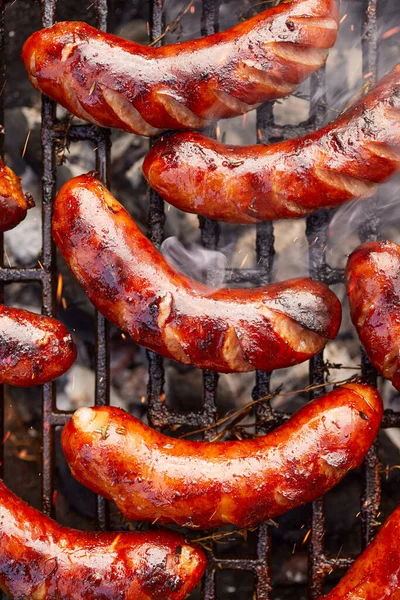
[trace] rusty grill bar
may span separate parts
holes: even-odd
[[[55,148],[59,134],[53,101],[43,97],[41,135],[43,158],[42,193],[43,217],[43,242],[41,265],[36,268],[5,267],[3,250],[0,254],[0,302],[4,297],[4,285],[16,282],[24,283],[39,282],[42,287],[43,314],[55,315],[56,268],[54,247],[51,236],[52,203],[55,195],[57,170]],[[202,410],[183,414],[170,410],[164,401],[164,377],[163,358],[148,351],[149,371],[148,398],[148,414],[151,425],[161,429],[185,424],[195,428],[213,425],[217,414],[218,373],[204,372],[204,401]],[[209,554],[209,566],[203,586],[203,600],[216,600],[216,573],[225,570],[251,571],[255,575],[254,598],[258,600],[270,600],[272,589],[270,569],[271,540],[269,526],[263,524],[258,529],[257,557],[253,558],[217,558],[212,550]],[[265,104],[257,110],[257,140],[262,143],[299,136],[313,131],[325,122],[327,110],[325,100],[325,74],[322,70],[311,78],[310,117],[306,122],[295,126],[280,126],[275,124],[271,104]],[[55,458],[54,437],[55,427],[64,425],[71,414],[56,409],[55,384],[46,384],[43,389],[42,447],[42,509],[48,515],[53,514],[53,501]],[[327,554],[324,546],[325,524],[323,499],[313,503],[309,552],[309,599],[314,600],[321,595],[326,575],[334,569],[348,567],[353,559],[349,557],[336,558]],[[309,271],[311,276],[330,285],[343,282],[343,271],[331,268],[324,259],[328,228],[332,212],[321,211],[307,219],[307,236],[309,244]],[[270,281],[274,257],[274,230],[271,222],[257,225],[256,245],[258,268],[229,270],[226,281],[266,284]],[[361,511],[364,547],[374,534],[374,523],[379,510],[381,488],[376,444],[370,451],[364,465],[364,488]],[[104,317],[96,314],[96,405],[109,404],[109,372],[108,327]],[[108,131],[90,125],[70,127],[69,142],[90,140],[96,148],[96,164],[102,180],[108,186],[110,178],[110,140]],[[380,0],[362,0],[365,18],[362,45],[364,74],[372,72],[376,80],[378,47],[377,8]],[[163,239],[165,218],[164,204],[159,195],[150,191],[148,230],[149,238],[159,247]],[[279,425],[290,416],[272,409],[268,403],[257,405],[256,416],[264,422],[258,428],[258,433],[266,433]],[[202,0],[201,35],[208,35],[218,30],[218,0]],[[359,232],[361,241],[377,239],[379,225],[374,200],[366,202],[365,221]],[[202,243],[208,249],[218,248],[220,226],[216,222],[199,217]],[[163,30],[163,0],[150,0],[150,27],[152,40],[158,38]],[[257,372],[252,399],[259,399],[270,392],[270,373]],[[310,361],[310,384],[324,383],[323,357],[322,353]],[[41,0],[42,21],[44,28],[54,24],[57,0]],[[5,4],[0,9],[0,90],[5,82],[3,58]],[[105,30],[107,26],[108,0],[95,0],[98,27]],[[102,498],[98,498],[97,515],[99,529],[107,527],[107,504]],[[361,369],[365,380],[376,385],[376,373],[364,355]],[[387,410],[383,422],[383,428],[400,427],[400,414]],[[0,431],[4,431],[4,395],[0,385]],[[0,95],[0,122],[3,123],[3,99]],[[4,450],[0,444],[0,461],[2,466]],[[3,151],[3,135],[0,135],[0,151]],[[213,273],[209,272],[209,282],[213,282]],[[0,246],[4,243],[0,234]]]

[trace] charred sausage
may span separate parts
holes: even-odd
[[[23,310],[0,305],[0,384],[7,384],[15,386],[26,387],[39,385],[55,379],[70,368],[76,357],[76,347],[70,334],[63,324],[54,319],[36,314]]]
[[[323,599],[328,600],[400,600],[400,508],[399,506],[384,524],[375,539],[351,568],[336,588]]]
[[[136,342],[169,358],[204,369],[226,372],[250,371],[256,369],[271,370],[289,366],[306,360],[322,349],[327,340],[336,336],[341,320],[341,306],[335,295],[323,284],[307,279],[296,279],[256,289],[214,289],[193,281],[171,267],[153,245],[141,232],[130,216],[110,193],[91,173],[73,179],[63,186],[56,199],[53,222],[53,236],[65,260],[97,309],[110,321],[130,334]]]
[[[196,586],[205,569],[205,557],[201,550],[186,543],[184,537],[173,532],[164,531],[105,533],[83,532],[63,527],[25,503],[0,482],[0,588],[11,598],[15,600],[159,600],[184,600],[189,592]]]
[[[242,527],[248,527],[315,499],[334,487],[348,471],[360,465],[378,432],[383,410],[381,398],[374,388],[360,384],[348,384],[333,391],[305,406],[288,422],[270,434],[250,440],[209,443],[172,439],[155,431],[116,407],[79,408],[63,430],[62,446],[72,472],[76,479],[94,491],[116,502],[119,509],[127,518],[177,524],[207,529],[229,523]]]
[[[25,219],[28,209],[35,205],[33,201],[28,195],[25,196],[22,190],[20,180],[12,170],[3,163],[0,158],[0,234],[13,228]]]
[[[146,136],[154,135],[164,129],[197,129],[216,119],[236,116],[255,108],[259,103],[285,96],[293,92],[296,86],[325,63],[329,49],[335,43],[338,29],[338,14],[335,0],[293,0],[267,10],[227,31],[203,38],[157,48],[143,46],[97,30],[82,22],[62,22],[32,35],[24,45],[22,56],[32,84],[39,90],[61,104],[75,115],[98,125],[113,127]]]
[[[373,195],[378,184],[386,181],[396,173],[400,166],[400,64],[393,71],[383,78],[377,87],[341,116],[323,129],[299,139],[292,139],[268,146],[260,144],[246,147],[224,145],[197,133],[181,133],[157,141],[145,159],[143,170],[150,185],[166,200],[183,211],[199,214],[219,220],[245,224],[274,219],[303,217],[319,209],[336,207],[348,201]]]
[[[351,254],[346,267],[345,278],[352,320],[357,330],[360,339],[370,360],[377,370],[387,379],[391,380],[394,386],[400,391],[400,246],[388,241],[364,243]]]

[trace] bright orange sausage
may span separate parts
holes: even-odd
[[[184,600],[197,584],[204,573],[206,562],[204,554],[201,550],[186,543],[184,537],[174,532],[161,531],[105,533],[83,532],[63,527],[28,505],[16,496],[0,481],[0,588],[13,600]]]
[[[400,64],[382,80],[379,85],[354,106],[323,129],[298,139],[293,139],[270,145],[256,145],[244,147],[225,145],[197,133],[182,133],[158,140],[147,155],[143,167],[144,174],[151,186],[166,200],[181,210],[224,221],[243,224],[285,218],[301,218],[321,208],[333,208],[351,200],[373,196],[378,184],[386,181],[397,173],[400,167]]]
[[[334,487],[349,471],[360,465],[378,432],[383,412],[382,401],[377,391],[369,386],[353,383],[338,388],[305,406],[285,424],[268,435],[249,440],[208,443],[173,439],[155,431],[117,407],[82,408],[78,410],[62,431],[62,444],[64,453],[75,478],[92,490],[115,502],[127,518],[177,524],[206,529],[230,523],[240,527],[248,527],[313,500]]]
[[[338,13],[335,0],[293,0],[267,10],[227,31],[203,38],[157,48],[140,45],[100,31],[81,22],[62,22],[32,35],[24,45],[22,56],[32,84],[39,90],[61,104],[75,115],[98,125],[122,129],[129,132],[147,136],[153,135],[164,129],[197,129],[216,119],[230,117],[247,112],[262,102],[286,96],[294,91],[297,85],[323,65],[328,57],[328,49],[335,44],[338,28]]]
[[[346,267],[345,278],[352,320],[357,330],[360,339],[370,360],[377,370],[386,378],[392,381],[393,385],[400,391],[400,246],[389,241],[366,243],[357,248],[350,256]]]
[[[72,337],[63,324],[54,319],[29,312],[25,310],[0,305],[0,384],[7,384],[15,386],[26,387],[39,385],[55,379],[68,370],[76,358],[77,350]]]
[[[53,221],[53,236],[65,260],[97,309],[110,321],[130,334],[136,342],[169,358],[204,369],[225,372],[249,371],[259,369],[268,371],[289,366],[307,360],[325,346],[327,340],[336,336],[341,320],[341,308],[339,300],[324,284],[308,279],[295,279],[261,288],[247,289],[214,289],[193,281],[171,267],[108,190],[93,175],[87,174],[73,179],[63,186],[56,198]]]
[[[323,600],[400,600],[400,508],[399,506],[385,523],[374,540],[352,567],[334,590],[326,596]]]

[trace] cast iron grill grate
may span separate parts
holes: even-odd
[[[42,287],[43,314],[55,315],[57,279],[54,248],[51,236],[51,221],[52,203],[56,190],[57,163],[55,149],[59,134],[53,101],[43,97],[41,138],[43,155],[42,194],[43,212],[43,246],[40,266],[33,268],[17,268],[5,266],[3,255],[0,251],[0,301],[3,301],[5,284],[39,282]],[[170,410],[164,400],[164,380],[163,359],[149,351],[148,417],[153,427],[168,428],[178,425],[188,425],[194,428],[206,427],[216,422],[218,375],[211,372],[204,372],[204,403],[200,412],[180,413]],[[254,575],[254,598],[258,600],[270,600],[272,590],[270,565],[271,541],[269,526],[264,524],[258,528],[257,554],[255,558],[218,558],[212,550],[202,593],[205,600],[217,599],[216,573],[226,570],[249,571]],[[257,112],[257,140],[267,144],[271,139],[295,137],[311,132],[324,123],[328,109],[321,100],[325,99],[325,71],[321,70],[311,78],[310,117],[304,124],[293,126],[280,126],[275,123],[271,104],[263,105]],[[47,514],[52,515],[55,465],[55,428],[66,424],[70,414],[56,409],[56,384],[46,384],[43,388],[42,438],[43,447],[42,468],[42,509]],[[309,597],[313,600],[321,595],[326,575],[334,569],[349,567],[352,558],[330,556],[324,549],[325,520],[323,500],[317,500],[312,506],[312,529],[309,548]],[[328,225],[332,215],[327,210],[307,218],[307,236],[309,244],[309,270],[311,276],[330,285],[343,282],[343,272],[330,268],[325,259]],[[267,284],[270,280],[274,257],[274,232],[272,223],[258,224],[256,240],[257,269],[229,270],[226,280],[232,283]],[[377,449],[375,445],[369,452],[364,469],[364,489],[361,509],[363,544],[367,544],[374,532],[374,523],[379,511],[381,489]],[[110,176],[110,143],[109,132],[90,125],[72,126],[69,132],[69,142],[89,140],[96,149],[96,167],[103,182],[108,185]],[[102,315],[96,315],[96,405],[109,404],[109,360],[107,324]],[[378,44],[377,11],[379,0],[362,0],[365,18],[362,42],[364,75],[370,73],[376,79]],[[165,217],[164,203],[155,193],[151,191],[149,210],[149,236],[157,246],[163,241]],[[218,29],[218,0],[202,0],[201,35],[211,34]],[[257,407],[257,416],[264,420],[258,431],[269,431],[283,422],[288,415],[274,410],[265,403]],[[365,225],[359,232],[361,241],[377,239],[378,221],[373,201],[366,203]],[[149,0],[151,37],[154,41],[163,32],[163,0]],[[200,217],[201,240],[207,249],[218,248],[219,224]],[[323,354],[310,361],[310,383],[314,385],[324,383]],[[55,19],[57,0],[41,0],[42,22],[44,27],[51,26]],[[257,372],[253,397],[257,399],[269,394],[270,373]],[[107,0],[94,0],[98,27],[105,30],[107,26],[108,8]],[[100,497],[97,506],[98,526],[104,529],[107,525],[107,505]],[[383,427],[400,427],[400,413],[386,411]],[[369,383],[376,384],[376,372],[363,356],[363,376]],[[0,60],[3,61],[5,4],[0,11]],[[0,89],[4,88],[4,64],[0,64],[1,76]],[[0,413],[0,428],[4,430],[4,409]],[[4,391],[0,388],[0,400],[4,408]],[[3,446],[0,445],[0,462],[3,463]],[[3,122],[3,109],[0,105],[0,122]],[[213,273],[209,272],[209,281],[213,282]]]

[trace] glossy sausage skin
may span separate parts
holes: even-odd
[[[360,339],[370,360],[377,370],[387,379],[391,380],[395,387],[400,391],[400,246],[388,241],[366,243],[357,248],[350,256],[346,268],[345,274],[346,284],[352,320],[357,330]]]
[[[294,139],[271,145],[257,145],[245,147],[227,146],[197,133],[183,133],[158,140],[145,159],[143,170],[150,185],[166,200],[183,211],[199,214],[219,220],[245,224],[274,219],[303,217],[319,209],[335,207],[353,199],[369,197],[376,191],[376,185],[387,180],[397,172],[400,166],[400,64],[381,81],[377,87],[341,116],[323,129],[299,139]]]
[[[36,386],[50,381],[60,376],[70,368],[76,357],[76,347],[70,334],[63,324],[54,319],[29,312],[25,310],[0,305],[0,384],[6,384],[23,387]]]
[[[374,540],[331,593],[324,597],[324,600],[400,600],[400,507],[398,507],[384,524]]]
[[[372,387],[359,384],[347,384],[304,406],[289,422],[268,435],[250,440],[209,443],[172,439],[155,431],[116,407],[79,408],[63,430],[62,446],[73,475],[86,486],[116,503],[120,511],[128,518],[178,524],[206,529],[230,523],[240,527],[248,527],[315,499],[334,487],[350,470],[360,465],[377,434],[382,417],[382,401],[377,391]]]
[[[20,180],[12,170],[3,163],[0,158],[0,234],[13,228],[25,219],[28,209],[35,205],[30,196],[25,196],[22,190]]]
[[[296,86],[325,63],[329,49],[335,43],[338,29],[338,14],[335,0],[295,0],[269,9],[223,33],[178,44],[154,48],[137,44],[100,31],[80,22],[62,22],[32,35],[24,45],[23,59],[31,81],[36,88],[61,104],[75,115],[98,125],[113,127],[146,136],[154,135],[164,129],[197,129],[216,119],[236,116],[255,108],[259,103],[288,95],[293,92]]]
[[[197,584],[205,570],[205,557],[201,550],[187,544],[181,535],[165,531],[105,533],[83,532],[62,527],[17,497],[0,481],[0,588],[13,600],[183,600]]]
[[[323,284],[307,279],[296,279],[256,289],[214,289],[193,281],[172,268],[148,239],[143,235],[130,216],[104,186],[93,175],[89,174],[72,179],[63,186],[56,199],[53,222],[53,236],[65,260],[95,306],[108,320],[129,333],[136,342],[169,358],[204,369],[226,372],[250,371],[255,369],[270,370],[289,366],[307,360],[321,349],[328,339],[336,336],[341,320],[341,305],[334,294]]]

